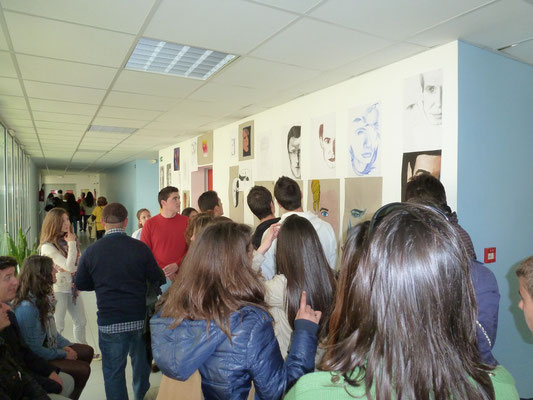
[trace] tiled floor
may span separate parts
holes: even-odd
[[[87,321],[86,337],[88,344],[94,348],[96,353],[100,353],[98,345],[98,336],[96,311],[97,313],[96,298],[94,292],[82,292],[81,296],[84,302]],[[91,375],[81,396],[81,400],[105,400],[104,380],[101,361],[93,361],[91,365]],[[68,340],[73,340],[72,327],[72,321],[68,313],[65,319],[65,330],[63,334]],[[150,378],[151,388],[149,393],[151,396],[158,386],[161,379],[161,373],[152,373]],[[127,384],[130,399],[133,399],[132,382],[132,372],[130,362],[128,362],[126,373]],[[79,238],[81,243],[82,251],[91,243],[87,232],[79,232]],[[145,398],[153,398],[149,396]]]

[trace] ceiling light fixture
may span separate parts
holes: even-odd
[[[142,37],[138,43],[126,65],[126,69],[143,71],[203,80],[206,80],[225,65],[236,58],[236,55],[179,44],[146,38]]]
[[[137,131],[137,129],[135,128],[116,127],[112,126],[91,125],[88,130],[88,131],[93,132],[107,132],[116,133],[131,134]]]

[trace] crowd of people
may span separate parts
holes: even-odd
[[[493,273],[477,260],[472,241],[447,203],[443,185],[433,176],[424,174],[411,178],[406,187],[407,202],[388,204],[348,232],[339,252],[332,226],[302,208],[302,194],[296,181],[283,176],[275,183],[274,198],[267,188],[254,185],[247,197],[248,206],[261,223],[254,229],[225,217],[220,197],[213,191],[204,192],[198,199],[199,210],[181,208],[179,189],[168,185],[157,194],[161,213],[153,217],[145,207],[136,213],[138,228],[131,237],[125,234],[129,213],[121,203],[108,203],[104,196],[95,201],[90,191],[78,204],[73,196],[49,208],[41,229],[40,254],[25,259],[19,277],[15,276],[16,260],[0,256],[0,398],[25,399],[78,399],[88,379],[94,352],[85,339],[86,316],[80,291],[96,291],[98,336],[107,399],[128,399],[125,370],[128,354],[132,364],[134,398],[143,399],[149,389],[150,367],[160,369],[175,398],[246,399],[253,394],[256,399],[519,399],[513,378],[492,354],[497,332],[500,293]],[[521,304],[528,326],[533,332],[533,256],[523,261],[516,272],[520,286]],[[82,209],[81,231],[92,221],[97,239],[82,254],[75,230]],[[67,310],[73,321],[73,343],[63,336]],[[282,216],[275,217],[275,200]]]

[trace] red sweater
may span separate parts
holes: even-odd
[[[172,263],[180,264],[187,251],[187,247],[185,239],[185,231],[188,224],[188,218],[179,214],[172,218],[166,218],[159,214],[146,221],[141,232],[141,239],[151,250],[160,268],[162,268]]]

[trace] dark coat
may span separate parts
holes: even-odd
[[[152,349],[155,361],[165,375],[180,380],[186,380],[198,369],[202,378],[202,390],[206,400],[217,399],[246,399],[253,381],[256,392],[256,399],[278,400],[301,376],[314,370],[314,362],[317,345],[316,331],[318,326],[310,321],[296,320],[291,345],[287,359],[283,360],[273,329],[273,321],[268,313],[256,307],[247,306],[231,314],[230,321],[232,341],[212,320],[207,334],[207,322],[203,320],[185,320],[174,329],[168,329],[174,321],[156,314],[151,320],[152,342]]]

